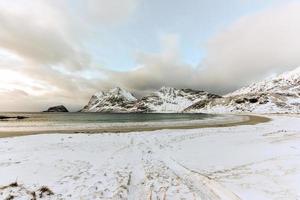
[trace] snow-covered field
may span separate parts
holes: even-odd
[[[282,199],[293,200],[300,199],[300,115],[269,115],[273,121],[256,125],[249,125],[219,128],[190,129],[182,130],[164,130],[148,132],[109,134],[110,133],[89,135],[83,134],[58,134],[38,135],[0,139],[0,199],[93,199],[147,199],[152,200],[159,199],[163,200],[190,199],[249,199],[253,200],[268,199]]]

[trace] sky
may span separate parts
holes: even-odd
[[[224,94],[256,81],[300,66],[300,0],[188,0],[45,0],[0,0],[0,111],[41,111],[50,106],[63,104],[73,111],[81,109],[95,92],[120,86],[139,96],[146,94],[163,86],[198,89],[220,94]]]

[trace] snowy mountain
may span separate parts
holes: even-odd
[[[141,112],[164,113],[191,112],[223,113],[234,112],[274,113],[300,113],[300,66],[294,70],[260,82],[254,83],[247,87],[242,88],[234,92],[221,97],[217,95],[202,91],[187,89],[179,89],[168,87],[163,87],[157,91],[140,99],[135,98],[130,92],[120,88],[116,88],[106,92],[99,92],[93,95],[87,106],[85,106],[82,112]]]
[[[113,89],[112,89],[107,92],[100,91],[92,96],[89,102],[81,111],[82,112],[128,112],[133,105],[137,100],[131,93],[121,88],[117,87]]]
[[[208,99],[218,97],[217,95],[211,94],[207,92],[189,89],[179,89],[168,87],[163,87],[155,92],[151,94],[140,99],[135,105],[136,111],[141,112],[150,112],[169,113],[173,113],[182,112],[186,108],[199,101],[200,100]]]
[[[185,109],[186,112],[206,112],[213,113],[236,112],[244,112],[267,113],[300,113],[300,66],[294,70],[287,72],[272,78],[269,78],[263,81],[256,83],[254,83],[247,87],[242,88],[234,92],[224,96],[223,98],[208,100],[202,100]]]
[[[85,106],[82,112],[141,112],[164,113],[173,113],[182,112],[186,108],[191,105],[200,100],[219,97],[219,96],[202,91],[193,90],[189,89],[177,89],[169,87],[163,87],[157,91],[138,100],[131,93],[124,90],[125,89],[117,88],[113,89],[107,92],[99,92],[93,95],[87,106]]]
[[[298,95],[299,94],[300,88],[300,67],[297,68],[293,70],[279,75],[275,77],[269,78],[263,81],[256,83],[254,83],[247,87],[242,88],[230,94],[226,95],[227,96],[232,96],[244,94],[255,93],[271,93],[286,94],[286,93]]]

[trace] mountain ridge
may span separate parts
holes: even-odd
[[[114,88],[106,92],[100,91],[93,95],[88,104],[80,111],[85,112],[97,112],[130,113],[134,112],[151,113],[179,113],[183,112],[204,113],[239,113],[243,112],[264,113],[300,113],[300,67],[295,69],[261,81],[250,84],[250,85],[237,90],[222,97],[218,95],[199,90],[187,89],[179,89],[165,86],[156,91],[149,94],[139,99],[126,90],[119,87]]]
[[[183,111],[187,107],[191,105],[200,99],[212,98],[220,96],[203,91],[188,89],[178,89],[170,87],[163,87],[158,90],[147,95],[139,99],[138,99],[132,94],[124,89],[118,87],[105,92],[101,91],[94,94],[91,98],[89,102],[80,112],[127,112],[160,113],[178,113]],[[115,92],[120,91],[122,92]]]
[[[217,113],[240,112],[267,113],[300,113],[300,66],[295,69],[278,75],[274,77],[263,80],[249,85],[226,95],[219,99],[214,99],[210,101],[200,101],[185,109],[184,112],[196,112]]]

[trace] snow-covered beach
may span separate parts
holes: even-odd
[[[244,125],[228,127],[193,129],[160,130],[144,132],[88,134],[44,134],[0,139],[0,199],[10,198],[15,199],[154,199],[261,199],[300,199],[300,115],[267,115],[271,121],[254,125]],[[44,188],[41,186],[47,186],[51,192]]]
[[[247,0],[191,0],[185,1],[153,0],[0,0],[0,200],[300,200],[300,23],[300,0],[251,1]]]

